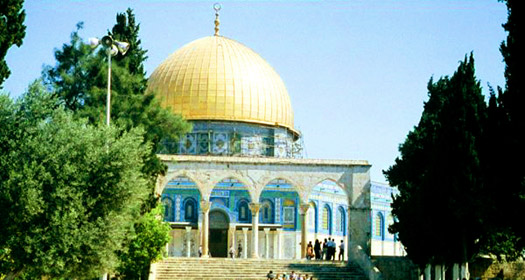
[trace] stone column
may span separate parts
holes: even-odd
[[[185,227],[186,231],[186,245],[187,249],[186,251],[186,255],[188,258],[191,257],[191,231],[192,227],[191,226],[187,226]]]
[[[469,279],[470,277],[469,269],[468,266],[468,262],[464,263],[462,263],[460,269],[460,275],[461,279],[466,278],[464,279]]]
[[[208,245],[209,227],[209,211],[211,206],[211,202],[205,200],[201,200],[200,205],[203,217],[202,222],[202,227],[201,231],[202,235],[202,240],[201,244],[202,248],[202,257],[207,258],[209,257]]]
[[[308,210],[310,206],[309,204],[301,204],[300,207],[300,217],[302,225],[301,232],[301,257],[302,259],[306,258],[307,238],[307,216]]]
[[[243,229],[242,227],[243,235],[243,258],[247,259],[247,251],[248,249],[247,244],[248,244],[247,240],[248,234],[247,236],[248,228],[244,227]]]
[[[431,265],[429,264],[427,264],[424,271],[424,279],[427,280],[431,280]]]
[[[258,228],[259,212],[261,205],[260,203],[250,203],[249,206],[251,211],[252,217],[252,247],[251,258],[258,258]]]
[[[268,228],[264,228],[265,238],[265,258],[268,259],[269,259],[269,235],[270,229]]]
[[[343,180],[348,198],[349,215],[346,219],[349,231],[349,253],[357,246],[361,246],[365,254],[371,256],[371,243],[370,245],[371,236],[370,201],[370,166],[362,166],[355,168],[351,175]]]
[[[236,228],[235,224],[230,224],[228,231],[228,257],[230,257],[229,253],[230,251],[231,246],[233,246],[234,249],[237,250],[235,236],[235,232]],[[233,257],[235,258],[236,256],[236,252],[235,252]]]
[[[282,228],[278,228],[280,229],[276,229],[277,247],[277,255],[273,257],[275,257],[277,259],[282,259],[282,250],[283,252],[282,243]]]
[[[435,278],[433,279],[438,280],[444,280],[442,276],[442,266],[440,265],[435,265]]]
[[[459,280],[459,264],[455,263],[454,262],[452,269],[452,279],[455,280]]]
[[[273,235],[273,251],[272,253],[273,259],[278,259],[278,241],[277,231],[274,231],[272,235]]]

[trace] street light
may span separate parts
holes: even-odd
[[[107,93],[106,116],[106,123],[108,127],[110,123],[111,86],[111,57],[117,55],[119,52],[123,55],[128,51],[129,47],[129,43],[115,40],[110,36],[106,35],[99,40],[98,38],[89,38],[89,44],[93,49],[101,45],[105,50],[108,57],[108,76]]]

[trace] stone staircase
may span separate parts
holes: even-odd
[[[251,259],[201,258],[167,258],[155,265],[153,277],[149,277],[158,280],[173,280],[177,279],[190,280],[204,279],[209,280],[266,280],[266,274],[271,270],[276,274],[280,274],[285,273],[290,274],[292,270],[301,275],[307,274],[311,276],[316,280],[367,280],[367,278],[361,269],[355,264],[346,265],[346,263],[326,261],[286,260]]]

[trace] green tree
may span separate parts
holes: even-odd
[[[96,277],[116,266],[118,261],[116,251],[120,249],[135,220],[139,217],[142,204],[149,192],[148,178],[141,171],[144,165],[144,155],[149,153],[151,147],[143,142],[142,130],[136,128],[125,132],[117,127],[98,127],[88,124],[86,120],[74,118],[72,114],[56,104],[57,100],[42,87],[38,81],[29,87],[28,92],[15,103],[5,96],[0,96],[0,141],[0,208],[4,212],[0,217],[0,248],[4,248],[0,257],[2,272],[10,279],[21,273],[35,277],[43,276],[83,279]]]
[[[25,19],[25,11],[22,9],[23,5],[23,0],[0,0],[0,90],[2,87],[2,83],[10,76],[10,71],[5,60],[6,53],[12,45],[21,46],[25,35],[25,25],[23,24]]]
[[[406,247],[408,256],[416,263],[420,265],[431,263],[439,264],[462,263],[466,262],[479,252],[476,240],[480,237],[482,225],[482,216],[481,211],[483,202],[481,194],[484,188],[480,155],[483,132],[483,124],[486,119],[486,107],[479,83],[475,77],[474,59],[472,55],[461,62],[453,77],[442,77],[436,83],[431,79],[428,85],[429,99],[425,104],[420,122],[409,134],[399,149],[401,155],[389,169],[384,172],[391,185],[399,187],[400,195],[394,198],[393,213],[396,219],[390,230],[399,235],[399,239]]]
[[[147,83],[143,63],[147,57],[146,51],[142,49],[138,33],[140,29],[130,8],[124,13],[117,14],[117,22],[109,34],[116,40],[130,42],[130,48],[125,56],[119,55],[112,60],[112,95],[111,114],[112,122],[128,130],[139,127],[145,130],[144,142],[152,145],[153,149],[144,158],[145,163],[142,172],[148,179],[150,197],[142,206],[142,214],[147,213],[158,205],[158,198],[154,193],[157,178],[166,171],[166,167],[158,158],[155,152],[161,148],[161,140],[168,139],[176,139],[191,129],[190,125],[179,116],[174,115],[169,111],[160,107],[153,94],[146,91]],[[83,42],[77,31],[83,27],[79,24],[76,31],[72,33],[71,42],[55,52],[57,63],[54,67],[50,66],[44,69],[44,77],[45,83],[59,98],[66,108],[73,110],[78,117],[87,117],[92,124],[104,125],[107,79],[107,64],[105,51],[94,52]],[[145,243],[141,246],[155,246],[142,249],[148,253],[149,262],[134,252],[133,247],[139,242],[144,242],[148,238],[153,236],[158,240],[163,240],[159,235],[163,231],[157,231],[152,227],[140,224],[148,220],[140,219],[134,226],[136,232],[128,238],[123,246],[125,250],[119,251],[120,258],[124,263],[120,265],[124,275],[140,275],[145,271],[149,271],[149,263],[154,260],[163,249],[165,244],[161,244],[154,242]],[[136,257],[137,264],[131,264],[132,257]],[[139,270],[132,272],[131,268]]]
[[[169,241],[169,232],[171,228],[169,224],[162,222],[163,208],[160,203],[156,208],[144,215],[135,225],[135,236],[129,238],[128,245],[124,251],[119,253],[120,263],[117,269],[121,279],[148,279],[149,273],[149,267],[151,263],[162,258],[162,252],[157,248],[163,248]]]
[[[127,14],[130,19],[126,22],[124,13],[116,15],[118,22],[113,29],[113,37],[128,39],[131,47],[124,57],[115,59],[112,64],[111,121],[128,129],[135,127],[142,127],[145,131],[145,141],[153,144],[153,150],[147,157],[143,173],[148,174],[153,191],[158,175],[164,173],[166,168],[157,157],[155,152],[160,149],[162,139],[176,139],[191,129],[190,125],[182,119],[181,115],[173,115],[169,110],[161,108],[158,101],[153,94],[146,91],[146,84],[147,80],[143,71],[143,64],[146,52],[141,48],[137,33],[140,28],[136,24],[131,10],[127,10]],[[93,53],[90,47],[84,43],[78,33],[83,24],[79,24],[76,31],[72,33],[70,43],[55,51],[55,56],[57,63],[54,67],[48,66],[43,71],[45,84],[56,93],[67,109],[74,110],[77,116],[88,118],[91,123],[104,125],[107,83],[107,66],[106,55],[104,51]],[[151,197],[153,201],[148,209],[155,206],[156,198]]]
[[[132,9],[128,8],[125,13],[118,13],[116,17],[117,22],[113,28],[110,34],[114,39],[130,43],[129,50],[126,55],[118,54],[116,58],[117,61],[126,63],[128,71],[132,74],[138,74],[144,77],[143,82],[143,87],[147,85],[146,73],[143,64],[147,57],[146,55],[147,51],[141,48],[141,41],[139,37],[140,24],[136,23],[135,16]],[[141,88],[143,92],[145,88]]]
[[[525,104],[525,96],[521,66],[525,64],[525,59],[523,53],[525,46],[523,40],[523,20],[519,19],[523,8],[516,0],[506,0],[508,15],[507,22],[503,26],[507,34],[506,41],[502,42],[500,48],[506,66],[505,71],[506,84],[504,89],[499,89],[497,98],[493,93],[489,109],[489,121],[490,132],[487,141],[487,179],[490,190],[488,195],[491,199],[492,212],[489,217],[491,222],[487,226],[487,233],[482,239],[485,252],[494,254],[499,257],[504,256],[508,259],[514,259],[525,254],[525,227],[522,222],[514,218],[514,213],[525,213],[525,170],[518,163],[525,155],[525,149],[523,145],[525,138],[522,133],[525,129],[525,112],[523,108]]]

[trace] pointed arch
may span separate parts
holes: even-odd
[[[249,187],[253,185],[250,180],[241,176],[231,175],[232,174],[228,174],[224,176],[222,176],[211,184],[215,187],[214,188],[220,185],[224,185],[226,188],[228,184],[231,187],[240,187],[248,189]]]
[[[237,214],[237,221],[241,223],[251,223],[251,217],[252,219],[251,211],[249,207],[249,200],[244,198],[242,198],[237,201],[235,211]]]
[[[264,224],[273,224],[275,220],[274,217],[274,203],[269,199],[262,199],[261,203],[261,207],[259,211],[260,222]]]
[[[328,204],[324,204],[322,211],[322,230],[328,234],[332,234],[332,209],[330,205]]]
[[[318,231],[318,215],[319,215],[318,211],[318,207],[316,203],[316,202],[311,200],[309,203],[310,206],[308,210],[308,229],[313,232],[317,233]]]
[[[197,222],[198,218],[198,204],[195,198],[191,197],[186,197],[188,198],[185,198],[182,204],[183,208],[182,207],[182,212],[184,217],[184,221],[189,222]]]
[[[338,206],[336,212],[335,228],[335,232],[339,233],[344,236],[346,235],[346,212],[343,206]]]
[[[212,181],[212,188],[209,195],[208,200],[210,200],[214,191],[223,190],[228,190],[245,191],[248,195],[250,200],[253,201],[254,194],[253,184],[251,184],[251,180],[240,176],[230,174],[226,174],[226,175],[216,179]]]
[[[316,182],[313,186],[310,192],[310,193],[314,192],[320,188],[318,187],[323,187],[328,188],[332,191],[337,194],[343,194],[349,197],[349,195],[344,185],[341,184],[336,180],[332,178],[325,178]]]
[[[261,209],[265,207],[263,211],[260,212],[260,217],[266,213],[267,213],[268,219],[266,219],[265,223],[282,223],[287,224],[291,227],[296,227],[295,215],[298,211],[299,204],[295,201],[301,201],[301,198],[298,192],[298,190],[294,183],[285,177],[281,176],[277,176],[272,179],[268,179],[263,180],[265,183],[264,187],[260,190],[259,197],[259,202],[262,204]],[[266,207],[263,203],[267,200]],[[289,202],[293,201],[293,203]]]
[[[172,198],[169,198],[171,197],[165,195],[165,196],[162,197],[161,202],[164,208],[164,221],[167,222],[173,222],[174,220],[174,204]]]
[[[384,235],[384,217],[382,213],[381,212],[377,212],[374,219],[374,238],[384,240],[385,236]]]
[[[275,177],[263,179],[263,185],[265,188],[269,186],[275,186],[277,187],[290,189],[291,188],[298,192],[300,191],[298,183],[296,182],[292,179],[286,176],[281,175]]]
[[[201,187],[202,187],[199,183],[199,182],[194,175],[184,170],[179,170],[181,171],[171,173],[166,176],[164,181],[165,181],[164,187],[163,185],[162,188],[162,192],[167,186],[172,185],[170,186],[176,185],[177,182],[188,181],[193,183],[197,189],[201,192]]]

